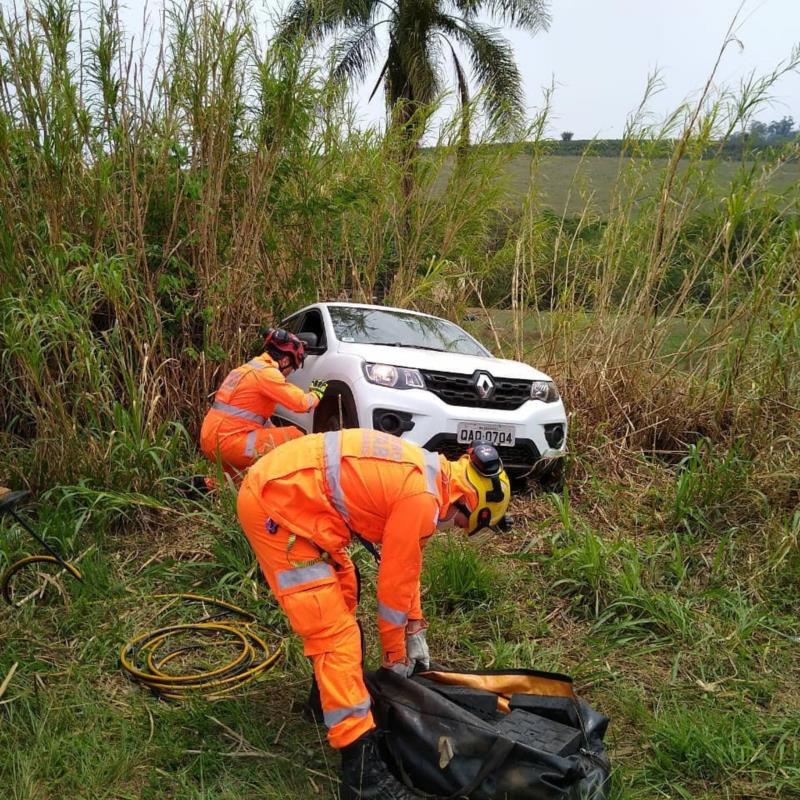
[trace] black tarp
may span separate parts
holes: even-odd
[[[385,669],[365,675],[373,701],[373,713],[382,732],[386,759],[401,779],[416,790],[438,798],[468,798],[472,800],[605,800],[609,768],[603,741],[609,720],[572,693],[572,681],[566,676],[530,670],[425,673],[425,680],[405,679]],[[527,694],[546,696],[556,694],[573,703],[580,736],[580,746],[574,754],[563,757],[504,735],[495,728],[512,695]],[[499,697],[498,712],[495,716],[478,715],[437,691],[431,684],[431,679],[457,685],[462,682],[494,691]]]

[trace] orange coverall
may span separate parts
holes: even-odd
[[[277,364],[268,354],[264,353],[230,372],[216,393],[214,402],[203,420],[200,436],[201,450],[212,463],[220,460],[224,470],[235,476],[248,467],[260,456],[285,442],[303,436],[303,432],[294,426],[276,427],[269,421],[278,403],[295,412],[308,412],[320,402],[315,395],[305,392],[286,381]]]
[[[341,749],[374,727],[369,696],[362,677],[362,656],[359,630],[354,614],[357,603],[356,570],[346,551],[354,531],[365,539],[382,545],[377,584],[378,622],[384,660],[391,663],[406,657],[405,636],[408,620],[421,620],[420,593],[421,550],[425,541],[434,532],[440,515],[450,506],[449,463],[442,457],[391,435],[370,430],[352,429],[302,437],[261,458],[248,472],[238,494],[238,517],[267,581],[295,631],[304,640],[304,653],[312,659],[331,746]]]

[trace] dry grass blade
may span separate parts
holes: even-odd
[[[222,753],[220,755],[233,758],[262,758],[273,759],[297,765],[296,760],[282,755],[260,750],[249,743],[242,735],[211,715],[210,720],[223,729],[225,735],[235,743],[238,749],[234,752]],[[305,772],[338,784],[339,780],[336,776],[324,773],[303,765]]]
[[[3,680],[0,684],[0,701],[9,686],[18,667],[18,662],[14,662]]]

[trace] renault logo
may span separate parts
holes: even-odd
[[[479,372],[475,378],[475,384],[476,390],[480,398],[483,400],[489,399],[494,391],[495,385],[491,376],[485,372]]]

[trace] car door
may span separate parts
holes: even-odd
[[[306,391],[312,380],[324,380],[329,369],[326,364],[331,357],[327,345],[327,337],[321,311],[317,308],[312,308],[287,319],[283,324],[286,329],[295,334],[312,333],[318,337],[318,345],[314,353],[308,352],[302,369],[293,372],[287,379],[293,384]],[[290,422],[309,433],[313,427],[313,413],[309,414],[297,413],[278,405],[275,415]]]

